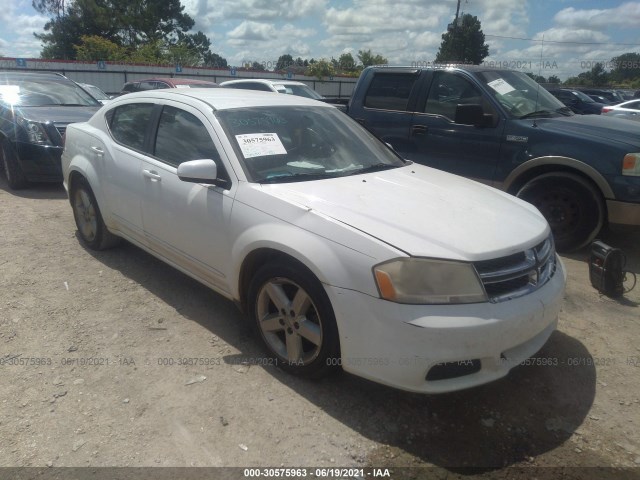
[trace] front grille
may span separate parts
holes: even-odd
[[[512,255],[490,260],[475,262],[474,265],[481,279],[490,301],[495,303],[523,296],[543,286],[554,274],[556,270],[556,262],[555,249],[552,236],[551,236],[533,248]]]

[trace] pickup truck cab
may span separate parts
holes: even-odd
[[[525,74],[510,70],[465,65],[421,68],[405,67],[368,67],[362,72],[348,106],[348,114],[394,148],[404,158],[473,179],[511,193],[534,204],[550,222],[558,250],[575,250],[592,241],[605,224],[640,226],[640,131],[634,123],[607,117],[574,115],[568,108]]]

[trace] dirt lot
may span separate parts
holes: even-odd
[[[600,296],[588,283],[587,252],[563,257],[569,276],[566,298],[558,330],[531,364],[516,368],[506,379],[476,389],[438,396],[411,395],[343,374],[319,382],[299,381],[270,366],[257,365],[264,353],[235,305],[131,245],[96,254],[81,247],[65,192],[60,186],[40,186],[14,193],[0,179],[0,360],[0,467],[207,466],[414,467],[392,470],[392,478],[421,478],[426,471],[439,479],[472,474],[500,478],[534,478],[546,470],[531,467],[621,467],[609,470],[562,468],[563,478],[604,478],[614,474],[636,479],[640,463],[640,286],[619,301]],[[605,236],[607,242],[626,249],[629,270],[640,273],[640,233]]]

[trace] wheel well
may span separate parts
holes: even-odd
[[[602,191],[596,182],[583,172],[569,166],[557,165],[540,165],[542,166],[535,167],[525,172],[520,176],[508,187],[507,192],[514,195],[528,182],[544,174],[555,173],[569,173],[578,177],[589,183],[599,195],[604,209],[604,226],[606,226],[608,222],[608,212],[605,197]]]
[[[257,270],[267,263],[277,260],[284,263],[288,263],[302,269],[315,276],[306,265],[295,258],[281,251],[269,248],[261,248],[251,252],[244,260],[241,267],[238,284],[240,300],[240,307],[243,312],[246,312],[247,300],[247,294],[249,285]]]
[[[570,173],[580,177],[592,185],[600,194],[604,203],[604,195],[596,182],[584,173],[574,168],[568,166],[548,164],[550,165],[542,165],[529,169],[521,175],[509,185],[507,192],[514,195],[528,182],[541,175],[551,173]]]
[[[71,192],[75,185],[75,182],[85,177],[83,175],[76,171],[72,171],[69,177],[69,182],[68,186],[69,196],[70,202],[71,200]]]

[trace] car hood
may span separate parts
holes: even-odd
[[[339,222],[380,240],[410,255],[474,261],[505,256],[533,246],[549,235],[549,225],[535,207],[498,190],[445,172],[415,164],[406,167],[374,173],[344,177],[335,179],[261,186],[269,194]],[[296,224],[296,216],[283,219]],[[322,230],[322,222],[318,222],[317,230]],[[327,231],[315,231],[321,235],[327,235]],[[288,209],[277,209],[284,213]]]
[[[640,133],[638,132],[637,125],[621,119],[598,115],[576,115],[568,117],[561,117],[536,119],[536,123],[538,127],[555,134],[567,134],[575,137],[590,138],[606,143],[612,141],[621,143],[640,148]]]
[[[40,107],[20,107],[20,111],[25,118],[32,121],[45,122],[49,121],[55,124],[65,124],[77,122],[84,122],[91,118],[95,112],[102,108],[98,106],[42,106]]]

